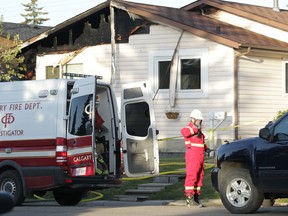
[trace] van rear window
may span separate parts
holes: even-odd
[[[75,98],[71,101],[71,105],[69,115],[69,119],[68,132],[71,134],[79,136],[91,135],[92,134],[92,130],[91,113],[90,116],[88,111],[87,113],[89,107],[90,101],[94,100],[93,99],[92,93],[91,95],[86,95]]]
[[[145,102],[140,102],[138,103],[130,104],[126,105],[125,109],[126,123],[127,133],[130,135],[144,137],[148,135],[148,129],[151,123],[150,121],[149,110],[149,105]]]

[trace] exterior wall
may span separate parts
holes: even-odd
[[[161,91],[157,91],[156,87],[152,86],[154,93],[154,103],[157,128],[160,132],[158,136],[159,142],[159,149],[163,152],[185,152],[185,147],[180,132],[181,128],[188,124],[190,120],[189,116],[192,109],[197,108],[203,112],[204,118],[203,124],[207,140],[209,137],[209,131],[212,123],[209,119],[209,112],[223,111],[227,112],[227,118],[216,132],[218,139],[234,139],[233,128],[229,127],[232,123],[233,119],[233,67],[234,51],[230,48],[187,33],[184,33],[180,43],[179,52],[180,55],[184,54],[194,56],[201,55],[203,58],[202,64],[205,71],[207,80],[203,83],[205,92],[191,93],[184,94],[180,92],[176,92],[176,109],[180,112],[180,116],[176,119],[167,119],[165,112],[169,103],[169,92]],[[171,58],[181,33],[177,30],[159,25],[151,26],[150,34],[140,34],[130,36],[128,44],[117,44],[116,49],[116,76],[113,77],[112,84],[116,92],[118,103],[120,99],[120,89],[122,84],[148,80],[153,84],[155,84],[156,75],[154,69],[153,55],[160,52]],[[83,63],[85,74],[93,74],[102,75],[97,72],[102,71],[106,81],[110,81],[111,61],[111,49],[110,45],[103,45],[96,47],[90,47],[79,54],[72,60],[68,63]],[[37,57],[37,79],[41,79],[45,78],[45,65],[51,62],[59,62],[59,55]],[[214,125],[219,123],[217,120]]]
[[[110,82],[111,74],[111,61],[110,57],[111,53],[111,49],[110,45],[105,45],[101,46],[88,47],[86,48],[72,59],[68,64],[79,63],[83,63],[83,70],[84,74],[91,74],[96,75],[103,76],[103,81]],[[42,79],[46,79],[46,66],[54,66],[59,65],[61,61],[68,57],[72,55],[72,53],[65,54],[54,54],[37,56],[36,73],[36,80]],[[66,72],[64,68],[62,68],[62,72]]]
[[[189,116],[192,109],[199,108],[203,113],[205,119],[203,123],[205,128],[205,132],[207,139],[209,136],[208,132],[211,124],[207,113],[214,111],[226,111],[228,115],[227,119],[220,128],[231,125],[233,112],[233,49],[224,46],[190,34],[185,32],[180,42],[179,53],[184,49],[193,52],[193,50],[207,49],[207,62],[202,62],[207,65],[208,75],[208,82],[204,84],[208,86],[208,94],[203,96],[187,97],[183,97],[180,93],[176,94],[176,108],[180,113],[179,118],[175,120],[166,118],[165,111],[169,103],[169,93],[158,91],[154,89],[155,95],[154,103],[156,115],[157,128],[160,132],[157,138],[166,140],[159,142],[160,151],[183,151],[184,147],[183,140],[180,133],[181,128],[188,124],[190,120]],[[129,43],[122,46],[120,50],[118,68],[120,76],[120,80],[121,84],[127,82],[149,79],[152,84],[155,77],[153,70],[153,62],[151,62],[151,53],[161,51],[169,53],[171,58],[181,33],[174,29],[158,25],[151,27],[150,35],[135,35],[130,37]],[[218,132],[218,139],[230,139],[234,137],[233,128]]]
[[[251,31],[260,34],[264,35],[268,37],[276,39],[281,41],[288,42],[288,32],[269,26],[253,21],[250,20],[233,14],[222,11],[211,16],[214,18],[219,20],[223,22],[226,22],[235,26],[237,26]]]
[[[239,100],[239,138],[245,138],[259,135],[259,129],[263,128],[263,127],[276,116],[277,112],[281,110],[287,110],[288,103],[287,98],[287,94],[285,95],[283,87],[284,74],[283,73],[283,64],[282,59],[257,57],[250,56],[246,57],[240,58],[239,63],[239,93],[240,91]]]

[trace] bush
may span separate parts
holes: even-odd
[[[276,115],[273,120],[274,121],[276,121],[277,120],[287,112],[288,112],[288,110],[283,110],[281,111],[282,110],[278,111]]]

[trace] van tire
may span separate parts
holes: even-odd
[[[21,205],[24,201],[25,199],[23,191],[23,187],[21,178],[17,171],[13,170],[8,170],[6,171],[5,171],[0,174],[0,190],[3,191],[4,191],[10,194],[14,197],[15,205]]]
[[[232,213],[237,214],[245,214],[252,213],[258,210],[264,200],[264,196],[253,184],[248,170],[243,168],[237,168],[235,169],[231,169],[223,174],[222,180],[219,186],[220,197],[225,208]]]
[[[54,190],[53,193],[53,195],[55,199],[57,202],[58,203],[63,206],[72,206],[76,205],[81,201],[82,197],[82,192],[74,191],[68,191]]]

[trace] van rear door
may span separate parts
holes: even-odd
[[[137,83],[124,85],[122,89],[121,106],[122,141],[123,154],[125,174],[130,177],[136,177],[154,175],[159,174],[159,162],[158,143],[156,137],[156,130],[154,110],[152,102],[152,97],[150,85],[147,83],[143,82],[141,83]]]
[[[96,158],[95,157],[96,151],[94,151],[95,147],[94,124],[93,120],[95,115],[95,110],[96,81],[96,77],[92,76],[87,78],[79,79],[76,80],[71,91],[71,98],[69,112],[68,116],[67,139],[67,152],[69,171],[69,176],[87,176],[95,174],[95,167],[97,163],[95,163]]]

